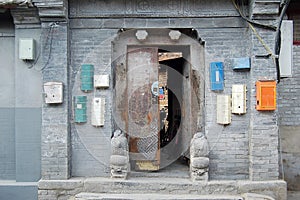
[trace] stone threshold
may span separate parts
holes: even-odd
[[[232,196],[236,195],[238,196],[247,193],[254,193],[269,196],[277,200],[286,200],[287,193],[286,188],[286,182],[282,180],[266,181],[235,180],[221,181],[214,180],[206,182],[193,182],[189,179],[175,178],[161,178],[157,177],[153,178],[138,177],[130,178],[126,180],[115,179],[99,177],[94,177],[92,178],[73,178],[66,180],[40,180],[38,185],[39,191],[45,190],[47,191],[51,190],[68,191],[69,194],[76,195],[80,193],[115,194],[150,194],[173,195],[228,195]]]
[[[220,195],[183,195],[177,194],[179,195],[158,194],[111,194],[91,193],[81,193],[75,196],[75,200],[113,200],[111,199],[117,200],[115,199],[122,200],[135,200],[139,199],[140,200],[154,200],[152,199],[159,200],[241,200],[245,199],[241,196]]]

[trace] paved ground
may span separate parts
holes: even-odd
[[[288,193],[287,200],[300,200],[300,191],[288,191]]]

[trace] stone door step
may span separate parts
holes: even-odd
[[[169,194],[171,195],[165,194],[119,194],[99,193],[80,193],[75,196],[75,200],[242,200],[244,199],[240,196],[235,196],[227,195],[229,196],[223,195],[181,195]]]

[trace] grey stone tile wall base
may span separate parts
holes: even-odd
[[[38,196],[38,186],[37,182],[24,182],[6,181],[0,181],[0,199],[3,200],[37,200]]]

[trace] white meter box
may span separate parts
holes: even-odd
[[[105,112],[105,98],[100,98],[97,97],[93,98],[91,112],[91,124],[94,126],[104,126]]]
[[[293,21],[291,20],[283,20],[280,28],[281,32],[281,49],[279,56],[280,77],[291,77],[292,75],[293,55]]]
[[[246,90],[246,85],[242,84],[235,84],[237,85],[232,85],[232,113],[237,114],[245,114],[246,112],[246,103],[247,97],[246,99],[246,94],[247,88]]]
[[[94,87],[97,88],[108,88],[109,86],[109,75],[94,75]]]
[[[23,38],[19,39],[19,59],[26,60],[34,60],[35,58],[35,40],[32,38]]]
[[[49,104],[53,104],[62,103],[63,101],[63,83],[61,82],[48,82],[44,83],[45,103]]]
[[[231,122],[231,99],[230,95],[218,95],[217,98],[217,123],[220,124],[230,124]]]

